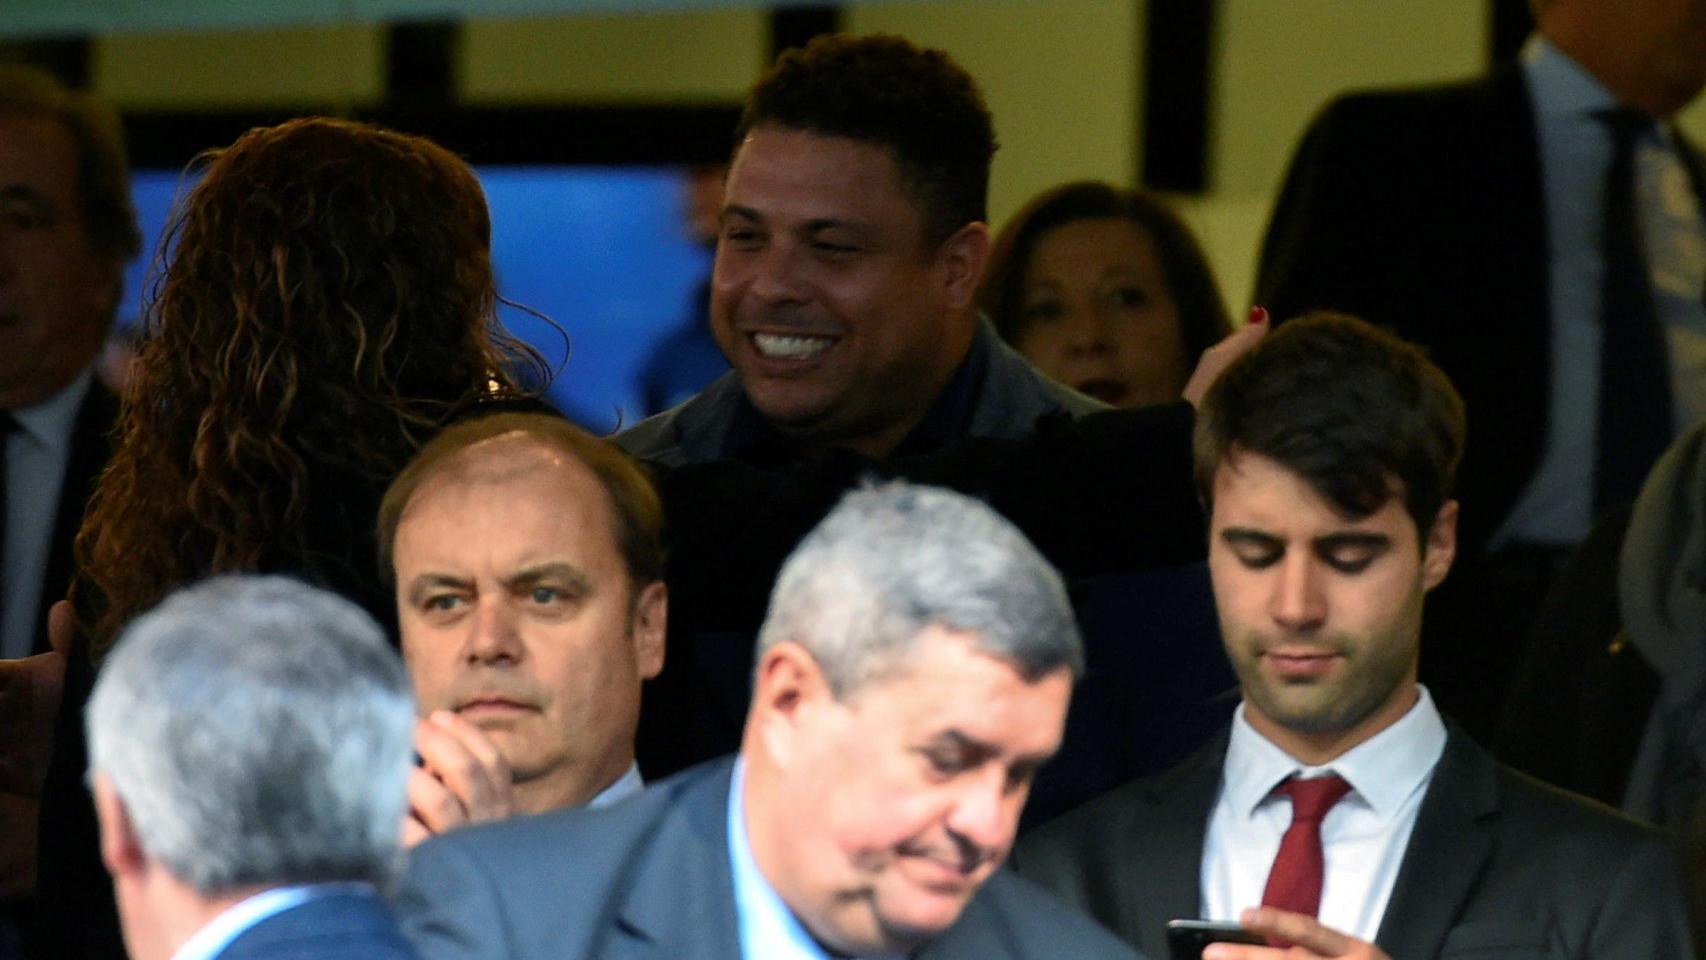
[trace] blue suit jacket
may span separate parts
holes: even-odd
[[[218,960],[416,960],[417,955],[402,936],[388,906],[376,896],[357,893],[340,893],[318,897],[265,919],[240,935],[218,955]]]
[[[741,953],[726,828],[732,762],[725,759],[696,767],[616,806],[598,811],[572,810],[457,831],[414,849],[397,904],[405,931],[425,960],[572,960],[576,958],[649,958],[739,960]],[[980,960],[1071,957],[1133,960],[1135,955],[1108,933],[1018,876],[1001,870],[973,898],[954,927],[916,955],[921,958]]]

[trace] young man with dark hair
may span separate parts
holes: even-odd
[[[1677,865],[1667,845],[1647,828],[1502,767],[1441,716],[1417,676],[1424,595],[1444,579],[1455,555],[1458,506],[1449,496],[1465,433],[1463,401],[1419,349],[1357,319],[1319,313],[1279,328],[1211,387],[1200,411],[1195,440],[1197,478],[1210,515],[1209,564],[1224,642],[1245,696],[1229,731],[1181,767],[1122,788],[1041,829],[1020,851],[1020,867],[1154,956],[1166,954],[1165,922],[1176,917],[1236,921],[1272,942],[1300,948],[1285,956],[1434,957],[1497,947],[1522,956],[1630,958],[1690,956],[1692,947]],[[1217,945],[1204,955],[1215,960],[1281,956],[1271,947]]]
[[[991,119],[973,80],[945,54],[895,37],[830,35],[783,55],[750,92],[726,185],[711,292],[710,327],[734,369],[686,403],[642,422],[617,438],[634,455],[672,465],[733,458],[770,466],[829,448],[847,448],[874,458],[933,451],[968,436],[1020,438],[1045,414],[1081,414],[1101,406],[1048,380],[1003,345],[975,310],[974,295],[989,253],[985,198],[995,139]]]

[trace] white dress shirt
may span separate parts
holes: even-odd
[[[90,387],[92,373],[87,370],[65,388],[39,405],[10,411],[16,425],[4,442],[5,496],[4,541],[0,548],[0,613],[0,658],[28,657],[36,643],[44,579],[53,543],[54,528],[79,409]]]
[[[1291,801],[1273,789],[1293,775],[1307,779],[1334,773],[1348,782],[1352,790],[1323,818],[1321,831],[1325,868],[1319,920],[1328,927],[1371,941],[1380,925],[1427,786],[1446,744],[1446,728],[1426,689],[1419,688],[1419,701],[1398,721],[1324,766],[1311,767],[1293,758],[1256,731],[1245,718],[1246,705],[1240,705],[1234,719],[1224,765],[1221,790],[1207,827],[1201,870],[1201,900],[1205,919],[1236,921],[1242,910],[1259,905],[1280,841],[1291,822]]]

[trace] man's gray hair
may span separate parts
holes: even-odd
[[[415,708],[406,672],[378,626],[363,610],[343,598],[283,577],[227,576],[182,590],[130,624],[105,662],[86,710],[91,767],[107,776],[122,799],[142,848],[179,880],[206,896],[254,885],[350,880],[388,881],[398,866],[406,781],[411,764]]]
[[[1083,670],[1083,651],[1077,625],[1059,574],[1013,525],[978,500],[945,490],[894,482],[850,492],[794,550],[782,567],[759,638],[758,657],[780,642],[795,642],[809,651],[822,669],[837,698],[899,665],[923,629],[933,626],[970,634],[978,650],[1011,663],[1028,682],[1066,666],[1076,679]]]

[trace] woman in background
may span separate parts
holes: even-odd
[[[81,715],[97,663],[126,623],[177,587],[217,572],[280,572],[335,590],[359,602],[382,623],[395,624],[394,598],[378,567],[373,518],[388,481],[440,426],[477,403],[519,394],[516,363],[544,374],[537,357],[497,328],[488,211],[478,181],[465,162],[428,140],[351,122],[311,117],[249,132],[213,154],[174,219],[144,320],[146,332],[122,408],[114,455],[85,516],[77,542],[81,568],[71,596],[77,622],[43,803],[39,882],[41,955],[62,958],[124,956],[82,779],[85,767]]]
[[[1182,221],[1153,196],[1083,180],[1056,187],[1032,199],[999,233],[978,298],[1001,335],[1051,378],[1114,406],[1130,407],[1177,400],[1201,353],[1231,332],[1226,307],[1198,244]]]

